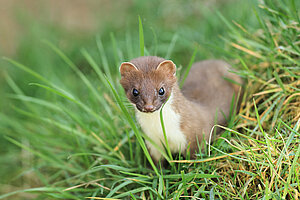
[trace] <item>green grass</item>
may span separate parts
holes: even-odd
[[[143,1],[135,2],[132,8],[132,19],[121,36],[117,33],[103,33],[94,43],[75,54],[61,50],[55,42],[42,42],[37,46],[33,46],[32,61],[28,60],[4,58],[3,63],[10,68],[4,77],[8,87],[5,98],[9,100],[9,105],[4,103],[0,118],[0,133],[7,151],[3,150],[1,159],[3,178],[1,182],[0,199],[103,199],[279,199],[298,199],[300,191],[300,140],[299,136],[300,118],[300,108],[299,25],[299,2],[292,1],[265,1],[263,5],[253,2],[244,3],[231,2],[227,4],[220,3],[218,12],[202,10],[203,21],[194,20],[195,15],[184,15],[179,22],[174,20],[163,3],[156,2],[156,7]],[[148,152],[143,139],[148,137],[140,130],[134,116],[133,109],[128,102],[120,85],[118,70],[119,64],[142,54],[167,56],[180,66],[178,75],[184,80],[192,62],[205,58],[222,57],[231,63],[245,82],[238,114],[231,117],[221,136],[195,160],[175,158],[161,150],[164,156],[171,164],[164,168],[154,164]],[[157,7],[166,13],[164,20],[160,20],[153,14]],[[182,3],[175,1],[176,6],[192,9],[193,3]],[[34,61],[40,64],[47,63],[39,68]],[[58,66],[48,71],[48,66]],[[48,53],[43,56],[38,50]]]

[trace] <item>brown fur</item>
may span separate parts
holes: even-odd
[[[233,95],[236,97],[239,91],[239,86],[224,79],[225,77],[240,83],[242,82],[239,76],[229,72],[230,68],[229,64],[220,60],[207,60],[195,63],[194,63],[184,84],[181,91],[185,98],[179,97],[174,106],[178,109],[182,116],[182,122],[181,127],[186,135],[187,134],[191,144],[191,152],[193,153],[198,150],[197,147],[197,136],[200,143],[204,135],[205,140],[208,141],[211,129],[215,122],[216,111],[217,113],[217,124],[223,125],[227,124],[224,116],[229,117],[230,107]],[[185,99],[185,107],[182,106],[182,99]],[[195,112],[188,113],[184,110],[192,110]],[[201,131],[196,131],[194,130],[203,130]]]
[[[129,63],[123,63],[120,68],[122,78],[120,82],[125,90],[127,96],[130,101],[136,105],[138,109],[142,111],[143,106],[152,103],[157,111],[167,99],[172,91],[174,96],[172,107],[181,116],[181,131],[185,134],[190,145],[190,149],[192,156],[197,150],[197,139],[200,144],[203,138],[208,141],[210,131],[214,124],[215,113],[218,112],[218,119],[217,124],[225,124],[225,119],[223,114],[228,117],[233,94],[237,94],[239,87],[225,80],[224,76],[235,81],[241,83],[240,77],[227,71],[231,68],[226,62],[218,60],[209,60],[198,62],[193,65],[181,91],[178,86],[175,74],[176,66],[170,61],[165,61],[161,58],[152,56],[147,57],[141,57],[134,59]],[[163,98],[156,94],[160,87],[165,87],[166,93]],[[134,97],[132,94],[133,87],[143,92],[138,97]]]

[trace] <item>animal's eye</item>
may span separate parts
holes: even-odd
[[[163,87],[161,87],[158,92],[159,94],[160,95],[164,95],[165,91]]]
[[[139,91],[138,90],[134,88],[132,92],[133,96],[135,96],[135,97],[139,95]]]

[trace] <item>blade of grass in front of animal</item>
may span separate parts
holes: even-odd
[[[122,101],[121,101],[119,96],[116,91],[112,86],[109,80],[106,78],[108,83],[110,86],[115,98],[117,101],[126,118],[134,132],[139,143],[144,152],[144,153],[153,169],[156,174],[159,175],[159,173],[148,151],[143,139],[134,122],[132,118],[128,112]]]
[[[168,143],[168,139],[166,133],[164,122],[163,117],[163,110],[165,105],[168,101],[170,97],[169,97],[165,103],[163,104],[161,109],[160,110],[160,121],[164,137],[166,147],[168,154],[170,160],[173,160],[171,151]],[[172,163],[171,165],[173,165]]]

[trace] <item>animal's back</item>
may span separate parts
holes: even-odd
[[[228,71],[230,69],[230,65],[224,61],[218,60],[206,60],[204,61],[198,62],[193,65],[185,82],[183,86],[182,91],[183,95],[188,99],[196,103],[199,103],[204,106],[210,108],[210,110],[215,113],[218,108],[218,124],[225,124],[225,119],[223,116],[222,111],[226,117],[229,115],[230,110],[230,106],[234,92],[237,97],[239,86],[228,81],[224,79],[225,77],[239,83],[241,83],[240,77]]]

